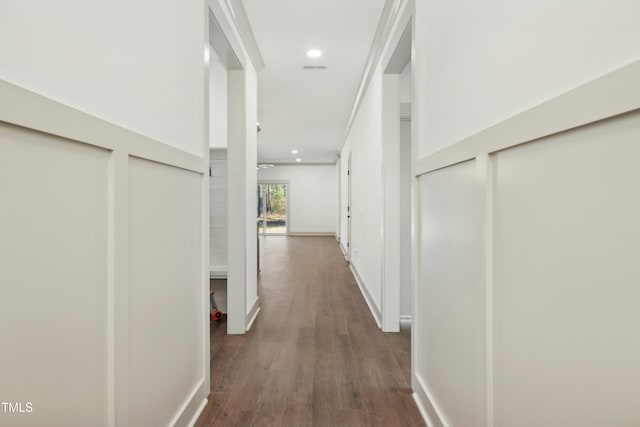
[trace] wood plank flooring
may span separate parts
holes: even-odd
[[[335,239],[331,237],[298,237],[268,236],[261,239],[262,270],[259,282],[259,293],[262,310],[252,328],[245,336],[227,336],[225,322],[211,324],[211,376],[212,392],[208,404],[195,426],[421,426],[425,425],[413,400],[410,385],[410,351],[409,330],[396,334],[382,333],[375,323]]]

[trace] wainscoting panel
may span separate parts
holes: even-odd
[[[186,426],[193,423],[206,401],[209,392],[208,279],[208,159],[183,152],[0,80],[0,159],[0,335],[3,341],[0,352],[0,401],[8,404],[0,406],[0,425],[26,427],[46,425],[123,427],[132,426]]]
[[[640,180],[640,113],[631,113],[497,153],[494,160],[496,178],[494,236],[495,426],[640,426],[638,379],[640,375],[640,261],[640,194],[638,187]]]
[[[414,363],[418,386],[427,388],[421,391],[427,395],[443,424],[454,426],[480,426],[485,420],[485,325],[482,244],[483,210],[481,187],[477,185],[476,162],[472,160],[423,175],[418,179],[420,212],[419,283],[417,291],[414,324],[421,333],[414,337],[416,350]]]
[[[108,417],[107,399],[109,378],[108,355],[108,327],[109,209],[110,151],[0,122],[0,335],[2,342],[0,353],[0,401],[21,404],[21,410],[28,410],[27,403],[31,405],[31,411],[20,413],[0,412],[0,425],[23,426],[52,425],[77,425],[106,426]]]
[[[200,244],[202,237],[200,174],[175,167],[141,159],[131,158],[129,166],[129,336],[129,425],[170,425],[179,414],[176,410],[175,402],[188,404],[205,378],[202,361],[201,285],[201,263]]]
[[[637,379],[640,375],[640,261],[640,167],[640,61],[634,62],[414,162],[412,171],[418,183],[415,212],[417,241],[414,250],[418,259],[412,339],[414,397],[432,424],[453,427],[613,426],[630,427],[640,426]]]

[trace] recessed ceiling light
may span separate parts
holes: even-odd
[[[306,55],[310,58],[318,58],[322,56],[322,52],[320,50],[316,49],[311,49],[307,51]]]
[[[290,153],[294,154],[298,154],[298,150],[294,150],[296,149],[290,151],[292,152]]]
[[[296,161],[297,162],[301,162],[301,158],[297,158]]]

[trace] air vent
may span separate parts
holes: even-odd
[[[304,64],[303,69],[312,70],[322,70],[327,69],[327,66],[321,65],[305,65]]]

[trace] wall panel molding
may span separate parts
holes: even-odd
[[[640,60],[632,63],[528,110],[474,135],[414,161],[413,171],[416,176],[471,159],[483,154],[491,153],[535,140],[629,112],[640,108]]]
[[[490,427],[548,425],[636,425],[640,418],[629,396],[633,385],[624,372],[639,372],[640,347],[627,325],[640,323],[640,317],[627,301],[637,301],[640,274],[633,254],[638,254],[638,217],[640,202],[633,188],[639,177],[634,161],[640,156],[640,61],[624,67],[466,139],[415,161],[413,173],[420,183],[432,181],[431,187],[416,196],[417,279],[415,293],[417,308],[412,325],[412,383],[416,399],[429,425],[474,425]],[[468,278],[451,281],[451,275],[437,271],[440,265],[459,263],[464,251],[477,243],[463,243],[465,232],[475,230],[478,237],[476,256],[464,263],[464,268],[478,268],[477,277],[482,283],[481,294],[464,312],[481,312],[482,337],[466,337],[448,350],[452,360],[458,360],[464,346],[483,346],[483,354],[473,358],[473,376],[487,380],[478,394],[486,395],[476,422],[458,420],[478,410],[477,404],[458,405],[470,384],[458,385],[453,393],[445,381],[435,381],[428,371],[459,370],[451,361],[433,358],[457,330],[448,310],[434,315],[434,310],[450,302],[460,309],[472,296],[469,289],[430,308],[420,302],[438,286],[448,291],[470,285]],[[451,183],[433,187],[434,179],[442,174],[452,174],[468,161],[475,162],[475,182],[467,181],[478,194],[476,207],[455,207],[439,217],[432,212],[461,202],[460,194]],[[477,220],[471,230],[447,227],[454,215],[469,215]],[[434,328],[446,336],[428,335]],[[430,259],[445,254],[445,259]],[[530,401],[537,400],[533,410]]]
[[[202,173],[208,172],[208,165],[205,159],[159,142],[68,106],[8,82],[0,79],[0,91],[3,101],[0,105],[0,121],[49,134],[104,148],[113,151],[120,151],[135,156]]]
[[[33,298],[54,291],[64,302],[49,298],[47,304],[55,304],[58,315],[41,312],[53,327],[56,317],[71,320],[79,316],[78,322],[61,329],[49,329],[48,335],[66,348],[67,361],[41,376],[45,379],[69,369],[89,369],[82,374],[66,376],[86,383],[76,388],[83,394],[75,399],[75,407],[64,410],[64,405],[50,406],[73,394],[72,388],[58,386],[69,381],[57,381],[55,391],[40,387],[33,398],[39,398],[33,412],[56,424],[66,416],[74,416],[74,422],[85,419],[87,425],[128,426],[139,405],[130,406],[131,401],[140,402],[148,397],[131,388],[131,376],[141,373],[138,365],[133,372],[130,359],[132,330],[139,330],[143,323],[155,323],[171,312],[191,315],[190,324],[194,332],[189,345],[184,350],[197,374],[187,392],[165,390],[163,408],[173,414],[162,423],[179,426],[191,425],[201,411],[209,393],[208,364],[208,262],[207,235],[200,230],[208,223],[207,159],[176,149],[56,102],[0,79],[0,134],[8,131],[14,144],[0,143],[0,171],[9,174],[3,180],[21,199],[38,203],[38,209],[28,209],[18,202],[11,205],[22,214],[2,224],[18,229],[29,225],[31,211],[50,222],[61,221],[59,225],[45,229],[37,243],[23,233],[2,240],[25,250],[12,252],[13,265],[27,269],[15,274],[33,278],[34,259],[48,275],[47,280],[33,280],[35,294],[28,302],[13,301],[15,315],[2,324],[10,324],[30,312],[34,305]],[[171,298],[163,317],[144,316],[139,306],[131,306],[131,292],[149,280],[160,266],[132,260],[132,234],[143,242],[148,240],[140,224],[152,223],[161,211],[150,211],[143,221],[131,222],[132,189],[131,163],[151,165],[156,171],[190,177],[185,181],[171,181],[176,194],[189,194],[189,205],[180,208],[191,220],[167,217],[167,225],[182,237],[187,227],[193,239],[188,242],[170,238],[163,229],[154,234],[165,240],[162,246],[176,248],[178,265],[165,268],[182,268],[188,277],[183,300],[191,307],[188,311],[175,307]],[[172,204],[166,189],[150,180],[146,190],[135,196],[135,205],[149,209],[146,199],[152,198]],[[158,357],[151,357],[147,366],[152,375],[181,377],[181,364],[171,360],[161,372],[153,373]],[[60,277],[55,271],[72,273],[76,276],[89,268],[91,277],[75,283],[67,273]],[[38,332],[19,322],[12,333],[32,336]],[[56,233],[67,232],[64,244],[53,247]],[[15,425],[33,426],[37,419],[23,417]],[[104,285],[98,293],[84,294],[102,281]],[[168,292],[168,287],[160,287],[146,297],[154,302],[154,292]],[[61,258],[54,267],[48,267],[47,259]],[[138,281],[131,281],[133,267],[138,269]],[[74,340],[65,343],[65,332],[74,334]],[[82,330],[91,327],[90,337],[82,338]],[[12,292],[32,292],[28,289],[8,288]],[[82,170],[85,175],[66,180]],[[189,263],[178,260],[189,253]],[[83,418],[85,410],[91,410],[90,418]],[[24,353],[23,358],[27,363],[31,353]],[[12,168],[4,167],[3,162],[12,162]],[[46,247],[54,251],[47,256]],[[74,233],[84,227],[83,233]]]
[[[380,328],[382,324],[382,315],[380,309],[375,302],[366,285],[364,281],[358,272],[354,264],[350,262],[350,268],[358,285],[365,300],[369,308],[374,319]]]
[[[4,343],[0,356],[0,365],[3,369],[0,391],[3,402],[32,402],[33,411],[27,415],[0,411],[0,425],[26,426],[50,424],[54,417],[60,425],[82,424],[108,427],[113,421],[113,354],[110,349],[113,339],[111,294],[114,286],[110,275],[111,213],[109,208],[112,170],[112,153],[106,150],[0,122],[0,193],[2,198],[0,216],[0,280],[2,291],[0,302],[0,330]]]

